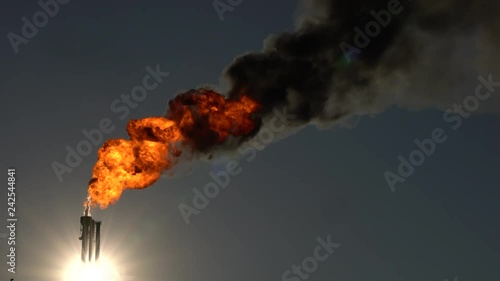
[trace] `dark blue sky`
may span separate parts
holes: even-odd
[[[442,120],[442,112],[433,109],[418,111],[392,108],[378,115],[362,117],[355,127],[319,130],[311,126],[258,152],[251,163],[240,158],[241,171],[187,226],[178,208],[181,203],[192,204],[193,188],[201,188],[212,180],[208,173],[223,169],[224,163],[193,163],[194,171],[171,178],[164,177],[147,190],[125,192],[118,203],[105,210],[94,210],[94,216],[103,220],[103,254],[112,258],[120,269],[138,280],[280,280],[283,273],[313,254],[318,238],[330,236],[340,247],[310,275],[309,280],[440,281],[458,276],[460,281],[494,280],[500,276],[500,229],[498,222],[500,191],[498,114],[485,114],[469,117],[456,132]],[[0,91],[2,95],[2,168],[17,168],[17,273],[7,273],[5,240],[0,244],[2,265],[0,275],[18,280],[58,280],[69,258],[78,257],[79,218],[97,148],[59,182],[51,166],[54,161],[64,163],[67,145],[74,148],[84,137],[80,131],[97,128],[101,119],[110,118],[117,129],[104,138],[126,138],[125,125],[129,119],[163,115],[169,100],[179,92],[205,83],[218,84],[221,72],[235,57],[248,51],[259,51],[267,35],[294,29],[296,1],[244,1],[220,21],[211,1],[83,1],[71,0],[15,54],[6,35],[10,32],[20,34],[23,16],[30,17],[40,9],[35,1],[12,1],[2,3],[0,22]],[[384,171],[397,171],[399,154],[407,157],[415,147],[413,140],[427,138],[436,127],[443,128],[449,138],[403,183],[398,183],[392,193],[384,178]],[[123,120],[109,108],[113,101],[140,83],[146,72],[144,67],[158,65],[171,74]],[[6,214],[6,184],[1,193],[2,214]]]

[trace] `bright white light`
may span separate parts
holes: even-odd
[[[110,260],[102,260],[102,259],[95,263],[84,263],[77,259],[70,262],[67,267],[64,274],[63,280],[66,281],[120,281],[120,277],[117,270],[113,264]]]

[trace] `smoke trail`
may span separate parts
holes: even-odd
[[[217,153],[233,151],[246,140],[257,134],[274,109],[287,107],[287,113],[295,116],[284,135],[295,132],[303,126],[311,123],[321,126],[354,116],[380,112],[393,105],[414,108],[431,107],[444,109],[474,93],[477,75],[500,74],[499,37],[500,21],[495,15],[500,9],[500,3],[493,0],[466,1],[462,0],[425,0],[400,2],[396,0],[375,0],[364,3],[360,0],[313,0],[301,3],[303,14],[296,31],[268,37],[261,52],[241,55],[223,72],[230,85],[227,97],[208,89],[191,90],[179,95],[169,102],[165,117],[152,117],[130,121],[127,128],[130,139],[109,139],[99,151],[88,190],[91,204],[104,208],[118,200],[124,189],[143,189],[157,181],[162,173],[175,167],[183,157],[191,159],[209,159]],[[481,111],[499,111],[500,98],[488,99],[488,104],[481,106]],[[370,35],[359,35],[364,32]]]
[[[372,1],[350,0],[313,0],[301,2],[303,14],[296,31],[271,36],[266,39],[263,50],[259,53],[249,53],[236,58],[225,70],[224,77],[229,80],[231,97],[238,96],[242,89],[246,89],[249,96],[261,103],[264,116],[274,107],[288,106],[291,112],[299,117],[298,126],[312,122],[323,124],[354,115],[379,112],[392,105],[415,108],[430,107],[445,109],[465,96],[473,94],[477,76],[491,73],[499,75],[500,20],[498,16],[500,2],[493,0],[467,1],[463,0],[436,0],[402,1],[376,0]],[[355,47],[356,27],[364,32],[369,23],[376,21],[373,14],[388,9],[388,5],[397,5],[399,13],[390,15],[390,22],[384,27],[379,24],[380,32],[375,36],[369,38],[369,43],[363,48]],[[482,107],[482,111],[496,111],[500,109],[498,98],[494,102]],[[341,47],[348,44],[357,50],[348,57]]]

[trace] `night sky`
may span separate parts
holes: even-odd
[[[241,170],[199,214],[190,216],[188,225],[179,208],[180,204],[193,205],[194,188],[200,189],[213,180],[209,173],[224,171],[229,157],[207,162],[184,163],[173,176],[167,174],[146,190],[125,190],[118,203],[104,210],[93,209],[93,216],[103,221],[102,255],[113,261],[123,280],[159,281],[238,280],[269,280],[298,281],[306,279],[292,273],[284,279],[283,274],[312,256],[321,239],[341,244],[309,274],[307,280],[372,281],[452,281],[496,280],[500,277],[499,172],[500,140],[498,106],[487,101],[480,105],[490,109],[465,119],[457,129],[443,119],[443,111],[432,108],[408,109],[395,105],[378,114],[359,116],[323,130],[311,125],[256,152],[254,158],[247,155],[237,158]],[[41,9],[37,1],[3,1],[0,11],[0,42],[1,142],[4,183],[0,195],[2,225],[7,225],[7,168],[16,168],[16,274],[9,273],[6,261],[9,248],[4,236],[0,236],[1,280],[60,280],[69,260],[79,259],[79,222],[91,172],[97,157],[98,145],[73,168],[59,178],[54,171],[54,161],[65,165],[68,146],[73,149],[86,138],[82,131],[97,129],[102,119],[109,118],[115,129],[102,138],[127,138],[126,127],[128,120],[163,115],[170,99],[180,92],[206,84],[219,85],[222,71],[240,54],[261,51],[266,36],[296,29],[298,13],[297,1],[244,1],[220,17],[211,1],[150,0],[144,1],[70,1],[25,44],[20,44],[17,55],[7,37],[10,31],[21,35],[22,17],[30,18]],[[383,175],[387,171],[397,174],[400,154],[406,159],[417,147],[413,141],[431,138],[435,128],[442,128],[447,137],[404,182],[397,182],[392,191]],[[113,110],[111,104],[142,82],[147,66],[157,67],[170,74],[141,101],[126,111]],[[463,91],[474,92],[479,73],[472,72],[469,78],[476,83]],[[500,81],[500,73],[493,73],[494,81]],[[0,235],[8,233],[3,226]]]

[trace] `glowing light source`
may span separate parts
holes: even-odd
[[[102,259],[95,263],[83,263],[78,259],[70,261],[64,273],[63,280],[68,281],[118,281],[122,280],[117,269],[114,265],[110,260]]]

